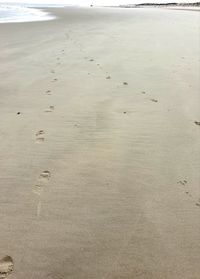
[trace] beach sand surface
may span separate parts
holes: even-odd
[[[0,24],[0,59],[0,185],[1,189],[0,202],[0,260],[8,255],[4,268],[10,267],[9,279],[132,279],[200,279],[200,131],[200,58],[199,13],[195,12],[158,9],[67,8],[49,9],[57,16],[56,20],[44,22]]]

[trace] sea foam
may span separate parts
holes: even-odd
[[[55,18],[56,17],[50,14],[45,11],[20,5],[13,5],[3,4],[1,5],[0,6],[0,23],[19,22],[25,22],[40,21],[51,20]]]

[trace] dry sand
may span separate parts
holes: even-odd
[[[0,266],[12,273],[8,278],[23,279],[132,279],[136,278],[153,279],[200,279],[200,125],[200,91],[199,13],[195,12],[152,9],[64,8],[50,10],[60,17],[54,21],[29,23],[0,24],[0,61],[0,121],[0,176],[1,180],[0,211],[1,224],[0,235]],[[7,273],[0,276],[6,277]]]

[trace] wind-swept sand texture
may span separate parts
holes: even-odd
[[[200,90],[199,13],[195,12],[153,9],[65,8],[50,10],[60,17],[54,21],[29,23],[0,24],[0,59],[0,147],[0,221],[0,276],[18,279],[129,279],[139,278],[148,279],[200,279],[200,148]]]

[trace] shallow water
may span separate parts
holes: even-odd
[[[55,18],[55,17],[46,12],[37,9],[26,7],[19,5],[0,5],[0,23],[17,22],[23,22],[38,21],[51,20]]]

